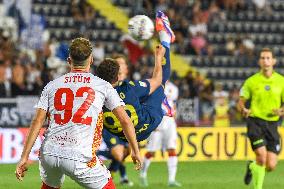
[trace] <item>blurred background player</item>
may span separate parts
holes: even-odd
[[[115,172],[119,171],[121,176],[120,183],[123,185],[133,186],[133,182],[130,181],[127,176],[126,172],[126,168],[124,164],[124,160],[130,153],[129,145],[126,141],[122,140],[117,136],[114,135],[107,130],[103,128],[103,139],[109,151],[109,153],[108,158],[112,160],[108,168],[112,175],[113,177],[115,173]],[[117,56],[113,57],[117,62],[119,64],[118,81],[122,81],[128,78],[128,66],[126,62],[126,58],[122,55],[115,55]]]
[[[137,81],[131,81],[125,80],[121,82],[117,82],[117,78],[113,78],[110,74],[108,70],[116,64],[117,64],[116,60],[110,59],[106,62],[101,63],[96,70],[96,74],[100,77],[109,82],[112,83],[120,96],[126,104],[126,109],[135,127],[137,139],[139,141],[146,139],[162,120],[163,114],[161,107],[162,102],[165,97],[163,86],[170,76],[170,44],[176,39],[169,25],[168,17],[163,12],[159,11],[156,18],[156,29],[159,33],[160,39],[162,45],[157,46],[155,52],[155,65],[152,77],[151,78]],[[114,134],[119,136],[124,140],[124,135],[121,129],[121,127],[115,116],[107,110],[104,110],[104,125],[107,130]],[[162,60],[165,55],[166,62],[162,67]]]
[[[263,184],[266,171],[270,171],[274,170],[277,164],[277,156],[280,151],[280,138],[278,130],[280,116],[284,116],[284,109],[283,105],[284,99],[284,77],[273,70],[276,63],[276,60],[271,49],[265,48],[260,51],[259,60],[260,72],[253,75],[246,80],[243,85],[240,92],[240,99],[238,103],[238,109],[247,120],[247,133],[253,150],[256,156],[256,161],[249,161],[247,165],[247,169],[244,181],[247,186],[253,180],[254,189],[262,189]],[[246,102],[250,99],[250,107],[246,108]]]
[[[147,172],[151,162],[151,158],[155,156],[155,151],[166,149],[168,153],[168,159],[167,163],[168,169],[168,185],[172,187],[181,187],[181,184],[176,181],[175,178],[177,170],[177,166],[178,162],[176,151],[176,145],[177,133],[176,128],[177,126],[175,120],[176,100],[178,99],[178,95],[179,91],[176,85],[169,81],[165,84],[165,93],[166,97],[162,103],[162,107],[165,112],[165,116],[163,117],[162,121],[155,131],[153,131],[148,139],[147,147],[147,151],[145,155],[142,168],[140,174],[141,186],[148,186],[147,176]]]
[[[102,155],[108,159],[112,160],[111,161],[108,167],[108,168],[113,178],[118,170],[120,174],[120,184],[129,186],[133,186],[133,182],[131,182],[128,178],[126,171],[126,166],[125,168],[124,162],[125,158],[130,154],[129,144],[125,141],[120,139],[119,137],[112,134],[104,128],[103,133],[103,140],[106,146],[108,151],[102,152],[98,152],[98,154]]]

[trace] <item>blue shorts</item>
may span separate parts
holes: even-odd
[[[122,140],[117,136],[111,133],[105,129],[103,129],[103,138],[108,148],[110,149],[117,145],[119,145],[119,144],[124,146],[127,147],[128,147],[128,142]]]

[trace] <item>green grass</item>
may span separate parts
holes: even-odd
[[[243,184],[243,177],[245,170],[245,161],[212,161],[210,162],[180,162],[177,175],[177,180],[183,184],[182,189],[252,189],[252,186],[247,186]],[[39,189],[41,183],[38,171],[38,164],[35,164],[30,167],[26,176],[22,182],[17,181],[14,175],[15,164],[2,165],[0,167],[0,189]],[[163,163],[152,163],[149,169],[148,175],[149,189],[162,189],[167,188],[167,168],[166,163],[162,162]],[[266,175],[263,189],[284,189],[284,161],[280,161],[275,171]],[[139,185],[138,172],[135,171],[132,164],[128,163],[127,165],[129,178],[136,184],[131,188],[142,189]],[[79,189],[82,188],[73,181],[66,177],[66,179],[63,185],[62,189]],[[119,176],[115,175],[115,182],[118,183]],[[128,187],[123,187],[117,184],[118,189],[126,188]]]

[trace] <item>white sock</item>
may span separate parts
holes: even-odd
[[[177,170],[177,166],[178,162],[177,156],[169,156],[167,163],[168,169],[168,176],[169,176],[168,178],[169,182],[174,182],[175,180]]]
[[[149,167],[151,163],[151,159],[149,157],[149,159],[145,157],[144,159],[143,166],[141,170],[140,175],[142,177],[147,177],[147,172]]]
[[[170,34],[169,36],[167,33],[167,32],[162,30],[162,31],[159,32],[160,43],[161,42],[167,42],[165,43],[170,44],[171,40]]]

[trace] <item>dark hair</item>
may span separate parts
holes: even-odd
[[[275,58],[273,50],[269,48],[263,48],[260,50],[259,57],[261,53],[264,52],[271,52],[273,58]]]
[[[85,66],[86,62],[85,62],[92,52],[92,47],[91,42],[87,39],[81,37],[79,38],[75,38],[74,41],[73,39],[69,48],[69,51],[70,57],[74,66]]]
[[[112,84],[119,80],[118,79],[119,65],[115,59],[107,58],[105,58],[99,65],[96,70],[96,75],[102,79],[103,79],[108,82]]]

